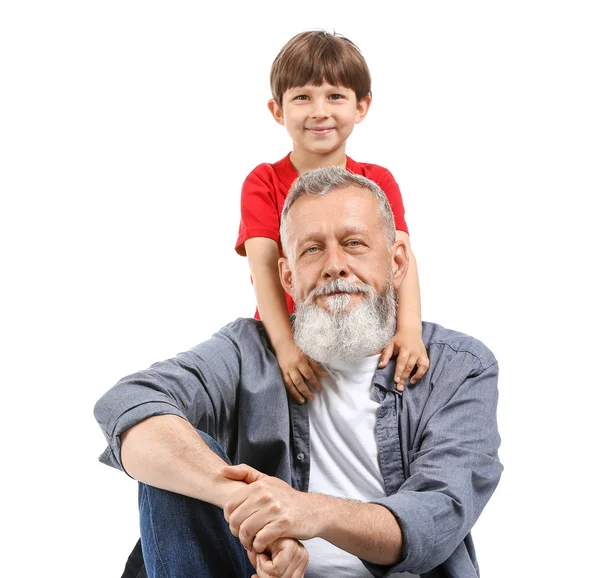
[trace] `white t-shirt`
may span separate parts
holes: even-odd
[[[324,366],[330,377],[321,379],[322,392],[315,392],[315,399],[308,403],[310,426],[310,468],[309,491],[366,502],[385,495],[382,475],[379,464],[375,428],[379,403],[370,399],[370,388],[380,357],[376,355],[351,362],[338,362]],[[331,575],[334,568],[336,578],[372,578],[371,574],[357,557],[342,550],[319,537],[303,542],[309,553],[309,564],[305,577],[310,578],[320,578]]]

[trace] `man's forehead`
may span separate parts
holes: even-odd
[[[312,223],[325,222],[340,224],[346,221],[351,221],[355,227],[362,222],[368,224],[377,214],[377,204],[373,194],[368,190],[351,185],[346,187],[334,190],[322,196],[306,195],[299,198],[290,209],[288,216],[288,227],[297,231]]]

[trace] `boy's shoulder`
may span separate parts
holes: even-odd
[[[288,169],[293,167],[290,160],[290,152],[285,157],[275,162],[264,162],[257,165],[255,167],[250,173],[251,174],[257,173],[262,174],[273,172],[277,172]]]
[[[270,185],[278,185],[288,189],[290,188],[293,182],[298,176],[291,162],[288,153],[285,157],[274,163],[261,163],[254,168],[245,179],[245,184],[249,185],[253,183],[262,183]]]
[[[390,170],[380,165],[372,163],[360,162],[354,160],[347,156],[347,162],[346,166],[349,171],[358,174],[376,182],[380,179],[385,179],[394,178]]]

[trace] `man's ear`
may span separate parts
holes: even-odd
[[[293,290],[292,275],[287,258],[283,257],[278,259],[279,272],[280,280],[282,285],[284,289],[289,295],[293,297]]]
[[[360,123],[366,116],[371,105],[372,97],[369,95],[358,101],[357,106],[355,120],[355,124]]]
[[[409,258],[407,245],[405,239],[398,239],[392,247],[392,258],[393,280],[394,288],[397,292],[407,273],[409,264]]]
[[[268,107],[273,117],[277,123],[283,126],[285,124],[284,122],[283,109],[277,103],[273,98],[268,101]]]

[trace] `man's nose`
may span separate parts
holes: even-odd
[[[349,271],[347,262],[344,251],[337,247],[336,248],[328,249],[326,253],[326,259],[323,271],[323,277],[327,279],[331,278],[334,279],[348,277]]]

